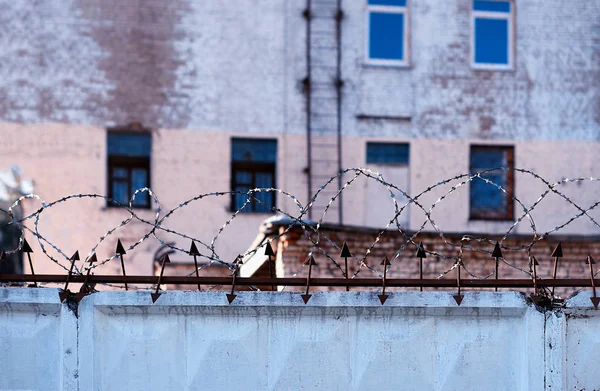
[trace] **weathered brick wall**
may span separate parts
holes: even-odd
[[[0,36],[0,118],[5,121],[24,123],[56,122],[106,126],[140,122],[149,127],[211,129],[260,133],[270,132],[285,133],[288,128],[295,133],[303,132],[303,97],[298,83],[304,75],[303,58],[304,26],[301,14],[301,1],[237,1],[235,6],[224,5],[221,1],[194,1],[188,0],[160,1],[52,0],[39,2],[1,0],[3,32]]]
[[[313,256],[319,266],[312,271],[314,277],[343,277],[344,260],[339,256],[342,243],[346,241],[354,257],[365,260],[366,264],[377,270],[376,274],[363,266],[356,278],[377,278],[383,273],[383,267],[379,264],[386,255],[390,260],[406,241],[398,231],[387,231],[365,259],[365,253],[372,244],[380,231],[362,228],[325,225],[319,228],[321,236],[319,248],[315,247],[300,227],[295,227],[280,237],[281,258],[285,277],[290,276],[299,271],[298,276],[306,276],[308,270],[303,264],[309,251],[313,250]],[[540,265],[536,269],[539,278],[551,278],[554,259],[549,256],[559,240],[562,240],[564,257],[559,260],[557,278],[589,278],[589,266],[585,264],[588,253],[595,259],[600,259],[600,242],[594,238],[557,237],[540,241],[531,248],[531,255],[536,257]],[[423,263],[423,278],[437,278],[448,271],[455,261],[442,256],[459,256],[460,242],[463,236],[456,234],[443,234],[446,241],[458,245],[458,247],[446,243],[437,233],[423,232],[415,237],[415,243],[422,241],[427,251],[436,253],[440,256],[428,254]],[[495,260],[490,255],[494,245],[473,241],[469,241],[475,251],[463,250],[463,262],[467,270],[478,277],[485,277],[494,272]],[[391,278],[419,278],[419,260],[416,256],[416,247],[411,244],[405,246],[399,257],[393,261],[387,275]],[[528,254],[527,250],[512,250],[504,249],[503,254],[506,262],[526,271],[530,271]],[[529,275],[500,261],[499,268],[499,278],[530,278]],[[510,248],[529,245],[532,237],[514,236],[502,242],[503,246]],[[349,259],[350,275],[354,274],[359,268],[359,260]],[[559,294],[569,294],[577,289],[556,288]],[[322,250],[334,259],[343,269],[336,267],[330,259],[323,255]],[[443,278],[456,279],[456,271],[452,270]],[[460,278],[474,278],[464,271]],[[313,241],[317,241],[317,236],[314,232],[310,235]],[[326,237],[338,245],[337,249]],[[328,290],[316,286],[314,290]],[[501,239],[492,236],[492,240]]]
[[[234,6],[224,6],[221,1],[160,1],[52,0],[40,2],[2,0],[0,48],[0,119],[24,123],[57,122],[117,126],[136,121],[151,127],[213,129],[248,132],[305,133],[305,99],[300,81],[306,76],[306,22],[302,15],[306,1],[239,0]],[[567,6],[560,0],[516,1],[516,47],[515,70],[507,72],[474,71],[470,65],[470,0],[410,1],[410,23],[411,67],[403,68],[365,66],[366,1],[342,1],[342,78],[344,82],[342,105],[343,134],[371,137],[503,140],[553,139],[596,140],[600,131],[600,20],[600,4],[594,0],[582,0]],[[322,43],[324,37],[336,37],[331,2],[313,1],[314,44],[323,48],[314,51],[315,63],[336,67],[335,38]],[[357,119],[357,114],[411,117],[408,121],[368,121]],[[335,99],[319,104],[316,108],[335,114]],[[333,81],[322,85],[334,92]]]
[[[366,21],[366,1],[344,1],[343,39],[344,117],[344,132],[373,137],[387,136],[392,137],[497,140],[587,139],[596,141],[600,131],[600,2],[593,0],[579,1],[567,7],[559,0],[515,1],[515,71],[480,71],[471,68],[471,0],[426,1],[410,1],[410,25],[411,66],[402,68],[365,66]],[[356,114],[410,117],[409,121],[378,121],[357,119]]]

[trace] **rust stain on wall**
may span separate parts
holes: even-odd
[[[151,127],[155,127],[167,125],[171,127],[184,127],[187,121],[186,117],[174,118],[170,115],[168,96],[174,92],[176,78],[175,71],[181,64],[174,47],[177,41],[182,38],[175,26],[188,9],[187,2],[178,0],[164,1],[141,1],[131,0],[120,2],[115,2],[109,7],[105,0],[79,0],[79,5],[92,27],[92,36],[107,54],[99,63],[99,67],[115,87],[110,92],[110,98],[105,104],[112,116],[111,120],[119,124],[139,122]],[[177,115],[183,115],[180,110]]]

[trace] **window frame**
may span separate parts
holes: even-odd
[[[248,187],[251,189],[257,188],[256,183],[256,173],[267,173],[271,174],[272,184],[273,189],[277,187],[277,157],[275,162],[249,161],[237,161],[233,160],[233,140],[254,140],[275,141],[277,147],[278,143],[278,138],[261,138],[239,137],[231,137],[230,161],[231,165],[230,176],[230,188],[232,192],[231,197],[229,210],[236,213],[237,209],[235,206],[236,188],[238,185],[235,174],[239,171],[251,172],[251,183]],[[251,197],[250,203],[240,210],[240,213],[249,214],[270,214],[276,211],[256,211],[257,206],[262,206],[257,199]],[[277,192],[272,191],[272,204],[265,207],[277,208]],[[275,151],[277,156],[278,150]]]
[[[111,208],[122,207],[114,198],[113,189],[113,183],[118,182],[125,182],[122,180],[113,180],[113,172],[115,168],[125,168],[127,171],[127,186],[129,197],[132,197],[133,191],[131,182],[132,170],[138,168],[142,168],[146,170],[146,179],[147,187],[151,188],[151,151],[149,156],[136,156],[110,155],[108,148],[106,152],[107,162],[107,195],[109,199],[106,200],[106,206]],[[144,204],[132,204],[132,208],[137,209],[152,209],[152,203],[148,192],[136,194],[136,200],[144,199]],[[116,128],[108,129],[106,133],[108,147],[108,135],[112,133],[120,135],[133,134],[144,134],[152,138],[151,132],[147,131],[140,132],[128,129]],[[128,206],[130,199],[123,205]]]
[[[515,4],[514,0],[501,1],[499,0],[485,0],[488,1],[494,1],[510,3],[510,12],[498,11],[482,11],[474,9],[474,0],[471,0],[470,13],[470,56],[471,68],[477,70],[507,71],[511,71],[515,70],[515,48],[516,44],[515,39]],[[500,20],[507,20],[508,24],[508,64],[478,63],[476,60],[475,35],[476,37],[475,24],[476,17],[477,18]]]
[[[399,141],[388,141],[370,140],[365,141],[365,164],[370,165],[386,166],[401,167],[408,167],[410,164],[410,152],[411,148],[409,142]],[[369,145],[383,145],[381,144],[390,145],[402,145],[407,147],[407,158],[406,162],[377,162],[369,161]]]
[[[512,169],[506,170],[507,180],[507,184],[505,188],[508,194],[503,194],[506,200],[507,207],[505,211],[494,213],[477,213],[472,210],[471,199],[471,190],[472,180],[469,184],[469,220],[482,221],[514,221],[515,206],[514,208],[515,199],[511,198],[515,196],[515,177],[513,168],[515,167],[515,149],[513,145],[481,145],[475,144],[470,146],[469,153],[469,175],[472,175],[479,170],[471,166],[473,150],[476,149],[494,151],[501,150],[507,152],[507,166]]]
[[[406,0],[406,6],[384,5],[370,5],[369,0],[365,0],[366,6],[365,18],[366,22],[365,47],[365,64],[373,66],[383,66],[405,68],[411,66],[410,29],[410,0]],[[375,12],[393,14],[404,14],[404,24],[403,41],[404,57],[402,60],[380,59],[374,59],[370,57],[370,20],[371,12]]]

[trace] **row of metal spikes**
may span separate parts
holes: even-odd
[[[95,283],[90,283],[91,267],[87,271],[79,292],[75,293],[69,291],[68,287],[73,278],[73,269],[76,261],[81,260],[77,250],[70,259],[71,263],[64,288],[59,291],[60,302],[62,302],[71,296],[77,302],[94,291]],[[534,292],[531,297],[536,304],[543,305],[553,301],[555,284],[552,284],[550,295],[541,287],[545,285],[537,275],[536,268],[539,264],[534,255],[530,257]],[[301,297],[306,305],[311,298],[310,289],[311,283],[312,267],[318,265],[310,252],[304,264],[308,267],[305,292]],[[166,264],[170,262],[169,255],[165,254],[160,260],[161,270],[156,283],[156,291],[151,293],[152,303],[156,302],[161,295],[160,288]],[[387,271],[391,263],[386,255],[380,263],[384,268],[382,283],[382,293],[378,295],[380,301],[383,306],[389,296],[386,293]],[[585,263],[589,265],[591,285],[593,290],[592,303],[597,310],[600,303],[600,298],[597,297],[593,266],[595,262],[589,254]],[[226,295],[230,305],[235,299],[236,279],[242,259],[239,255],[234,263],[234,270],[231,280],[231,292]],[[498,291],[499,279],[499,259],[503,257],[500,245],[497,241],[490,257],[495,258],[495,290]],[[461,274],[462,260],[458,260],[454,266],[457,270],[456,286],[458,291],[453,297],[459,307],[464,297],[461,293]],[[344,241],[340,255],[345,260],[345,269],[344,276],[347,282],[346,291],[350,290],[349,276],[348,269],[348,260],[352,255],[346,242]],[[123,281],[126,291],[128,289],[124,258],[126,252],[119,238],[116,247],[116,252],[119,256],[123,275]],[[269,272],[271,282],[277,282],[272,265],[275,254],[269,242],[266,242],[264,255],[268,257]],[[32,287],[38,287],[31,257],[32,249],[25,239],[21,251],[27,254],[33,282]],[[556,280],[559,260],[563,255],[561,242],[559,242],[552,252],[551,257],[554,257],[553,280]],[[423,259],[427,257],[424,245],[421,241],[417,247],[416,257],[420,259],[419,276],[419,282],[423,282]],[[200,279],[197,257],[201,255],[193,241],[192,242],[188,254],[194,257],[194,261],[197,279]],[[98,261],[95,252],[87,261],[91,266]],[[0,262],[6,258],[5,252],[0,250]],[[198,289],[201,290],[201,284],[198,282]],[[5,279],[0,274],[0,281]],[[424,284],[419,287],[422,292]],[[99,276],[95,276],[94,280],[98,280]]]

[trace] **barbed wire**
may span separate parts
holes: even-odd
[[[385,180],[382,174],[365,168],[348,168],[333,176],[318,189],[305,206],[293,194],[277,188],[255,188],[244,192],[234,191],[203,193],[184,201],[161,216],[163,210],[156,194],[149,188],[142,188],[135,191],[126,205],[101,194],[75,194],[47,203],[37,194],[28,194],[19,198],[6,210],[0,209],[12,219],[0,228],[15,224],[22,232],[16,248],[4,249],[7,253],[13,253],[21,250],[24,242],[24,231],[29,232],[36,238],[45,257],[68,272],[70,266],[69,255],[41,233],[40,217],[55,206],[77,199],[101,199],[126,211],[129,216],[105,232],[87,254],[81,269],[74,265],[74,273],[83,274],[102,266],[116,258],[118,254],[92,265],[86,262],[94,254],[101,243],[134,220],[147,226],[149,230],[126,248],[129,253],[151,237],[170,250],[190,255],[189,251],[158,237],[158,231],[200,244],[199,257],[208,260],[198,266],[199,271],[216,263],[228,268],[232,274],[235,269],[234,260],[228,261],[220,256],[215,247],[225,230],[251,202],[255,202],[265,209],[290,219],[283,230],[258,246],[240,255],[244,263],[269,243],[286,235],[298,225],[312,246],[306,257],[318,252],[345,275],[345,271],[337,260],[342,243],[337,243],[322,232],[322,227],[330,209],[343,193],[361,177],[375,181],[386,189],[394,205],[394,213],[363,254],[352,256],[358,267],[351,277],[356,278],[364,269],[382,278],[380,271],[368,265],[367,260],[383,237],[395,228],[403,238],[401,243],[390,260],[393,265],[407,248],[416,249],[418,245],[415,240],[429,224],[445,245],[457,250],[454,254],[425,249],[426,253],[449,262],[449,267],[440,273],[438,278],[442,278],[456,268],[458,263],[472,278],[487,279],[494,275],[494,271],[486,275],[477,275],[468,268],[461,259],[463,250],[491,254],[491,250],[476,248],[470,243],[482,243],[495,244],[494,240],[484,236],[464,235],[458,243],[450,240],[432,217],[433,210],[450,196],[476,179],[488,184],[506,196],[509,201],[517,204],[522,212],[514,221],[499,241],[501,249],[512,251],[531,251],[535,244],[579,219],[585,217],[596,227],[600,229],[600,225],[589,213],[600,204],[599,199],[587,207],[582,207],[557,188],[568,183],[596,182],[600,179],[592,177],[565,178],[553,184],[529,169],[499,167],[473,173],[456,175],[433,184],[414,196],[410,196],[405,190]],[[246,199],[219,228],[210,243],[188,234],[162,226],[174,213],[202,199],[224,197],[241,196]],[[487,174],[510,171],[527,175],[541,183],[546,188],[531,206],[527,206],[507,189],[487,178]],[[531,214],[549,194],[556,194],[579,211],[564,222],[545,232],[539,232]],[[324,192],[339,178],[351,175],[328,201],[316,222],[306,218]],[[525,244],[507,248],[505,241],[523,220],[528,221],[531,232],[531,241]],[[417,230],[411,232],[402,225],[400,218],[410,205],[423,211],[425,218]],[[291,214],[278,207],[266,204],[260,197],[260,193],[276,193],[289,199],[298,209],[297,214]],[[157,210],[152,220],[147,220],[137,214],[134,207],[136,198],[147,192]],[[40,202],[41,207],[22,218],[16,218],[15,209],[30,198]],[[427,207],[422,202],[423,197],[446,185],[452,186]],[[532,273],[503,258],[503,263],[529,277]],[[63,259],[58,259],[50,254],[46,246],[51,248]],[[305,268],[303,263],[291,276],[296,277]],[[333,248],[337,254],[330,254],[325,247]],[[33,220],[33,229],[27,225]],[[405,200],[399,201],[401,195]],[[195,274],[195,269],[189,276]]]

